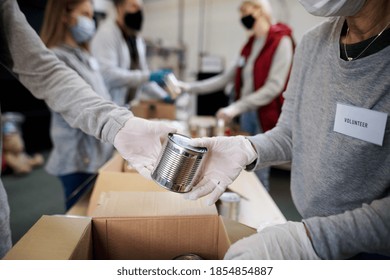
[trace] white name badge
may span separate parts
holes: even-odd
[[[336,114],[335,119],[334,127],[334,131],[365,141],[382,146],[383,144],[384,137],[387,119],[387,114],[385,113],[357,107],[349,105],[337,104]]]

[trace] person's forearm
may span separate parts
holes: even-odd
[[[1,6],[1,23],[3,30],[2,45],[5,50],[1,56],[1,63],[15,75],[20,81],[36,98],[43,99],[53,111],[60,113],[71,126],[79,128],[85,132],[98,138],[112,143],[117,132],[132,114],[124,108],[120,108],[113,103],[98,96],[91,88],[77,73],[65,66],[51,51],[46,48],[36,33],[28,24],[24,16],[20,11],[16,1],[8,0]]]
[[[292,132],[291,123],[294,113],[295,93],[293,90],[285,92],[285,100],[283,104],[282,111],[277,124],[274,128],[264,133],[249,137],[247,138],[253,143],[258,155],[258,159],[254,168],[255,170],[272,165],[276,165],[285,163],[291,161],[292,157]]]
[[[369,253],[380,254],[390,256],[390,244],[389,240],[390,232],[390,195],[380,200],[376,200],[370,204],[365,204],[360,208],[345,212],[341,214],[327,217],[316,217],[305,219],[304,222],[310,232],[314,248],[319,256],[324,259],[343,259],[352,257],[362,252]]]
[[[128,87],[135,88],[150,80],[149,79],[150,74],[148,71],[123,69],[115,66],[103,64],[102,62],[101,67],[101,71],[109,88],[113,88]]]
[[[232,81],[234,77],[235,69],[231,68],[222,74],[207,79],[189,83],[190,87],[190,92],[195,94],[202,95],[212,93],[219,90],[223,89],[228,83]]]
[[[253,168],[250,170],[255,170],[259,169],[273,165],[278,165],[290,162],[292,158],[291,159],[292,142],[291,133],[288,129],[280,127],[275,127],[275,128],[263,134],[259,134],[255,136],[248,137],[249,141],[251,141],[257,152],[258,156],[255,166],[250,166]]]

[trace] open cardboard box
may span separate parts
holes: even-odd
[[[4,259],[34,259],[38,260],[47,259],[95,259],[128,260],[169,260],[183,254],[194,253],[205,259],[222,259],[230,244],[236,240],[254,233],[253,229],[240,225],[240,231],[235,232],[235,240],[231,239],[227,233],[223,219],[218,215],[215,206],[206,206],[205,200],[189,201],[181,198],[179,194],[168,192],[106,192],[104,198],[96,209],[92,217],[43,216],[9,252]]]
[[[141,192],[170,192],[160,186],[152,180],[146,179],[137,172],[127,167],[126,161],[122,158],[120,154],[116,153],[105,165],[101,167],[93,188],[87,199],[83,200],[81,205],[75,205],[75,209],[71,209],[68,214],[76,215],[91,216],[98,204],[102,193],[111,191],[122,192],[140,191]],[[239,209],[239,222],[253,228],[257,228],[265,223],[272,223],[285,222],[286,220],[282,213],[258,179],[255,173],[251,172],[241,172],[237,179],[229,186],[228,190],[237,193],[241,198]]]
[[[170,192],[160,186],[152,180],[147,179],[134,170],[128,167],[125,160],[121,156],[119,153],[115,153],[113,157],[102,166],[99,170],[97,178],[90,196],[86,214],[87,216],[91,216],[98,204],[101,194],[105,192],[115,191],[120,192],[138,191],[149,192]]]

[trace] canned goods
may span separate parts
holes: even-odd
[[[171,191],[181,193],[189,192],[192,188],[195,181],[203,159],[208,149],[204,147],[194,147],[189,145],[188,142],[191,138],[180,134],[174,133],[170,133],[167,140],[164,145],[155,168],[152,173],[152,179],[161,186]]]
[[[188,124],[190,128],[193,137],[211,137],[215,135],[215,130],[214,132],[217,123],[217,119],[213,116],[193,116],[188,120]]]
[[[233,220],[238,221],[239,211],[239,207],[240,201],[241,199],[239,195],[233,192],[225,192],[220,196],[219,201],[217,208],[220,215]]]
[[[190,253],[189,254],[185,254],[177,256],[178,257],[173,258],[173,260],[204,260],[203,258],[198,255]]]

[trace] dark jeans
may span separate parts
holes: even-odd
[[[59,177],[62,183],[65,196],[65,204],[66,210],[69,210],[87,190],[91,187],[94,182],[95,174],[91,173],[74,173],[65,175]]]

